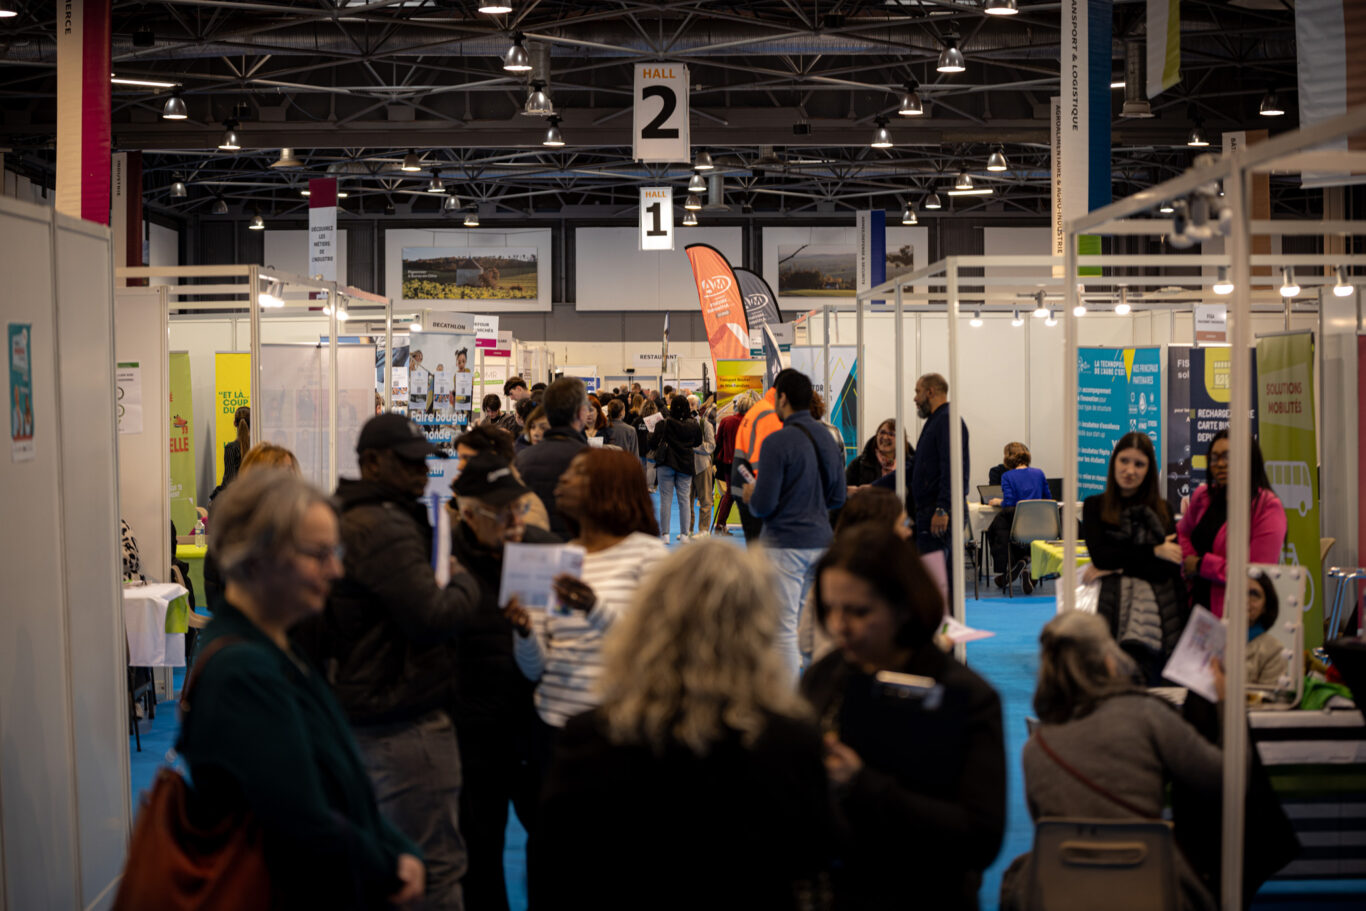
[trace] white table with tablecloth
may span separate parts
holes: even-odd
[[[168,613],[172,614],[172,627],[179,626],[183,619],[177,622],[176,614],[181,613],[188,590],[176,583],[150,583],[126,586],[123,590],[123,609],[129,654],[129,667],[184,667],[186,663],[184,631],[166,632]]]

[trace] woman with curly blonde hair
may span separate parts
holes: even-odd
[[[641,895],[655,893],[667,882],[669,907],[701,907],[724,897],[728,907],[797,908],[818,887],[826,869],[832,825],[820,736],[791,685],[775,644],[778,610],[772,573],[763,557],[718,541],[701,541],[673,553],[646,576],[629,610],[604,642],[599,708],[571,719],[560,736],[546,784],[536,850],[528,861],[535,907],[567,907],[583,899],[575,884],[611,850],[612,875],[593,878],[593,901],[600,908],[636,907]]]

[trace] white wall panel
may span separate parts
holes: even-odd
[[[153,267],[174,266],[180,265],[179,256],[179,232],[150,222],[147,256],[148,265]],[[154,278],[149,281],[151,285],[170,284],[165,278]]]
[[[577,311],[623,310],[628,311],[699,311],[696,285],[685,249],[689,244],[705,243],[721,251],[735,268],[744,267],[741,227],[677,227],[674,251],[638,251],[638,227],[579,228],[575,230],[575,298]]]
[[[264,232],[264,255],[263,264],[267,267],[306,278],[310,276],[308,238],[308,230],[268,230]],[[346,230],[338,229],[337,282],[343,285],[347,283],[347,256],[348,246]]]

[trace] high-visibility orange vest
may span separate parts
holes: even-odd
[[[762,443],[766,437],[782,428],[783,424],[776,411],[776,389],[771,387],[760,400],[745,413],[738,430],[735,446],[734,462],[746,462],[757,471]]]

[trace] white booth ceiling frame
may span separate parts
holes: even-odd
[[[1161,234],[1171,223],[1129,218],[1154,210],[1162,201],[1180,198],[1213,181],[1222,181],[1226,200],[1234,215],[1226,243],[1234,290],[1227,298],[1230,351],[1230,439],[1250,439],[1250,384],[1239,380],[1251,371],[1251,269],[1253,265],[1293,265],[1298,256],[1251,256],[1252,226],[1247,205],[1254,173],[1299,169],[1309,160],[1317,171],[1349,172],[1360,163],[1350,152],[1318,149],[1325,143],[1366,132],[1366,107],[1359,107],[1344,115],[1255,145],[1066,223],[1064,275],[1075,275],[1079,261],[1075,239],[1082,234]],[[1223,731],[1223,791],[1221,901],[1224,909],[1242,908],[1244,809],[1246,781],[1247,728],[1242,711],[1225,711]],[[1074,369],[1064,372],[1064,567],[1075,566],[1078,416],[1076,411],[1077,379]],[[1226,646],[1226,705],[1245,705],[1245,638],[1230,634]],[[1247,587],[1231,584],[1226,592],[1225,619],[1231,630],[1246,629]],[[1229,500],[1229,541],[1249,541],[1250,502],[1245,496]],[[1229,489],[1248,489],[1252,463],[1248,446],[1234,446],[1231,450]],[[1076,361],[1078,323],[1070,312],[1078,297],[1077,285],[1069,283],[1064,311],[1067,363]],[[1296,233],[1366,236],[1366,222],[1335,222],[1318,225],[1315,231],[1302,221],[1293,223]],[[1246,544],[1229,549],[1228,579],[1246,578],[1250,562]],[[1062,585],[1062,609],[1072,609],[1076,603],[1073,585]],[[1282,222],[1258,222],[1258,234],[1292,233],[1278,230]],[[1316,257],[1325,267],[1342,263],[1345,257]]]

